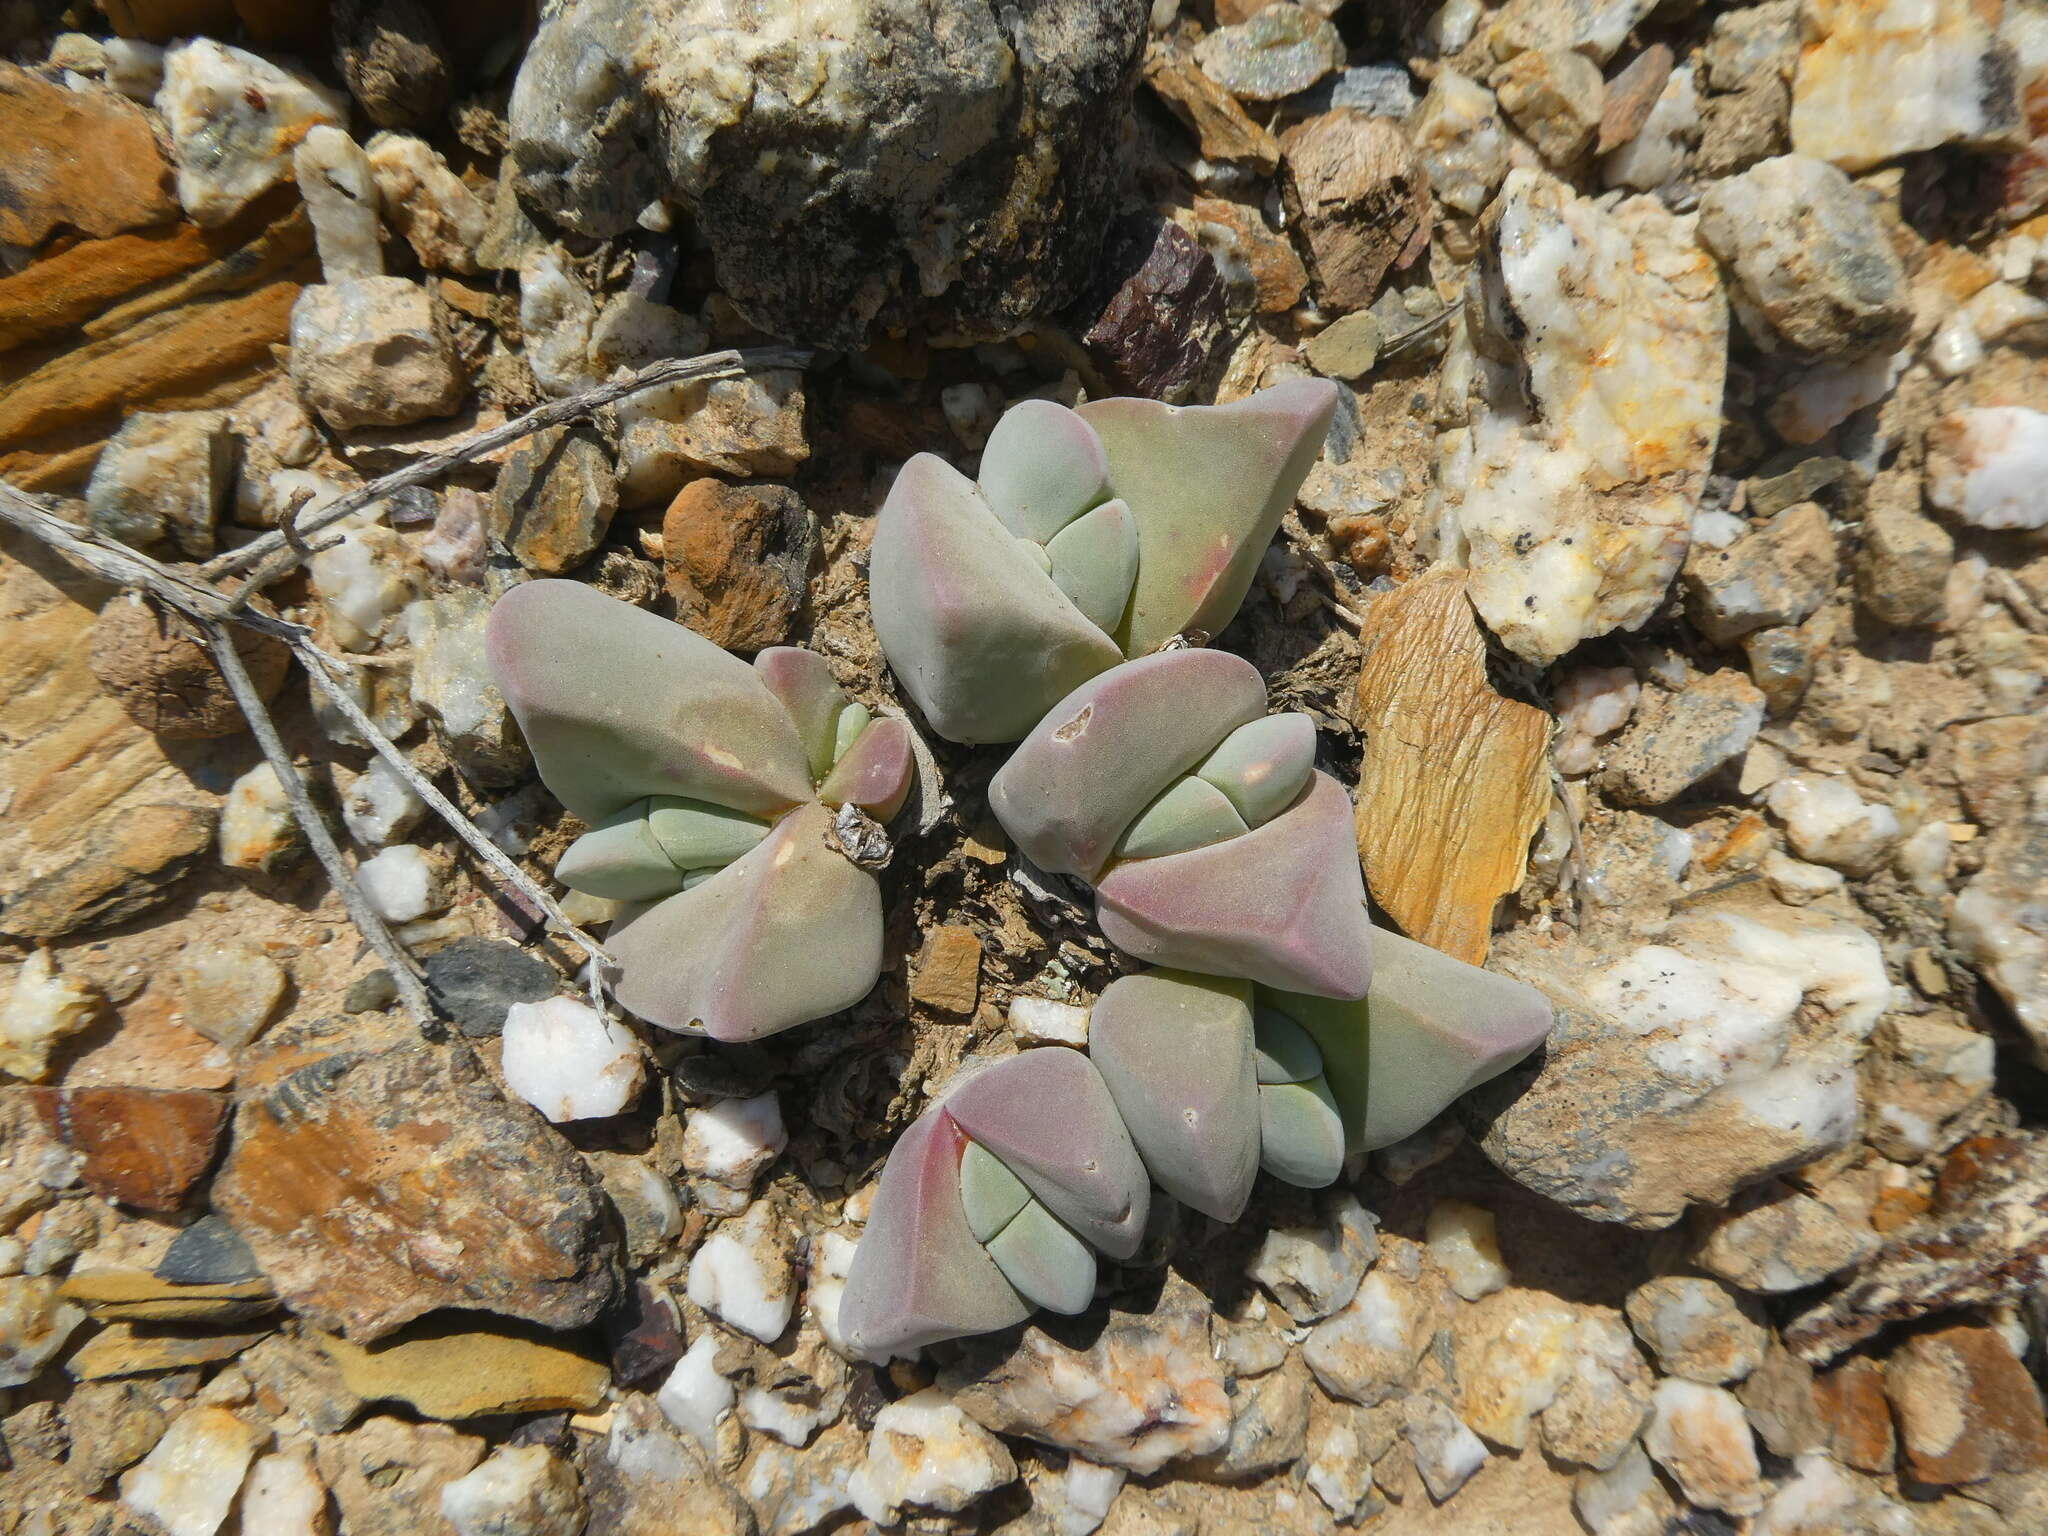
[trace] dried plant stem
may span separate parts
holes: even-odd
[[[429,780],[414,768],[402,751],[385,735],[330,673],[342,665],[304,641],[294,641],[292,647],[312,681],[370,745],[412,789],[500,879],[531,901],[556,927],[583,950],[592,963],[593,993],[599,993],[601,976],[616,964],[600,944],[569,919],[557,902],[523,872]]]
[[[209,578],[253,572],[233,599],[239,603],[299,565],[312,550],[307,537],[401,490],[433,481],[451,469],[548,428],[587,417],[628,396],[662,385],[739,376],[756,369],[804,367],[812,355],[802,348],[772,347],[719,352],[658,361],[634,374],[547,403],[343,495],[308,518],[291,512],[286,525],[207,562],[199,571]]]
[[[406,1008],[423,1033],[438,1033],[441,1027],[423,981],[412,960],[368,901],[323,818],[319,815],[261,697],[250,678],[226,625],[215,619],[199,619],[209,650],[275,775],[308,842],[342,900],[354,926],[385,965]]]

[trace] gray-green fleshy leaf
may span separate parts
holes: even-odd
[[[1021,1297],[1051,1311],[1071,1316],[1085,1310],[1093,1298],[1097,1265],[1091,1249],[1035,1199],[1027,1204],[1003,1229],[985,1244],[992,1259]]]
[[[1258,826],[1287,808],[1298,797],[1314,769],[1316,737],[1313,721],[1304,713],[1294,712],[1268,716],[1237,728],[1193,772],[1225,793],[1248,826]]]
[[[1134,821],[1115,850],[1116,857],[1138,859],[1161,856],[1211,844],[1250,830],[1225,793],[1204,779],[1190,776],[1171,785]]]
[[[847,753],[872,721],[873,716],[866,706],[856,702],[850,702],[837,718],[832,756],[832,762],[835,766]]]
[[[1326,1078],[1342,1112],[1352,1150],[1371,1150],[1397,1142],[1419,1130],[1460,1095],[1515,1064],[1544,1041],[1552,1023],[1551,1007],[1540,991],[1514,979],[1470,965],[1390,931],[1373,930],[1374,966],[1370,990],[1363,1000],[1351,1002],[1261,989],[1260,1001],[1286,1013],[1310,1031],[1322,1054]]]
[[[1029,1192],[1001,1160],[978,1143],[969,1142],[962,1155],[960,1167],[960,1191],[967,1222],[976,1239],[985,1243],[1011,1221],[1031,1200]]]
[[[1005,830],[1028,859],[1048,871],[1095,880],[1128,828],[1160,793],[1208,755],[1230,731],[1264,714],[1265,686],[1256,668],[1242,658],[1218,650],[1182,649],[1140,658],[1094,678],[1056,703],[989,783],[989,803]]]
[[[594,826],[634,802],[656,793],[705,800],[766,817],[781,813],[807,799],[813,790],[806,753],[788,713],[753,668],[688,629],[572,581],[540,580],[514,587],[494,604],[486,632],[490,669],[534,753],[544,783],[571,812]]]
[[[1249,1199],[1259,1166],[1259,1122],[1250,982],[1162,970],[1120,978],[1105,989],[1091,1012],[1089,1051],[1154,1181],[1184,1204],[1226,1223],[1237,1219]]]
[[[1305,1082],[1323,1075],[1322,1055],[1312,1037],[1294,1020],[1270,1007],[1258,1005],[1254,1012],[1257,1076],[1261,1085]]]
[[[883,944],[881,891],[873,875],[849,861],[830,839],[834,813],[814,801],[783,818],[751,852],[679,894],[622,916],[608,934],[607,945],[622,967],[617,996],[626,1007],[655,1026],[733,1041],[751,1040],[850,1007],[867,994],[880,974]]]
[[[1173,407],[1141,398],[1111,398],[1086,403],[1076,412],[1098,433],[1108,457],[1110,493],[1127,501],[1137,522],[1141,551],[1138,578],[1119,642],[1127,656],[1144,656],[1183,631],[1218,634],[1233,618],[1294,494],[1316,461],[1334,413],[1337,389],[1327,380],[1297,378],[1224,406]]]
[[[1345,1153],[1345,1132],[1337,1105],[1322,1077],[1307,1081],[1275,1084],[1258,1089],[1261,1134],[1261,1166],[1280,1180],[1304,1188],[1321,1188],[1335,1181],[1341,1172]]]
[[[984,448],[979,474],[980,488],[994,514],[1014,535],[1044,546],[1073,521],[1108,498],[1108,460],[1100,439],[1078,414],[1052,401],[1024,400],[1006,411],[993,429]]]
[[[1139,551],[1136,525],[1125,502],[1113,500],[1089,512],[1061,531],[1045,546],[1051,578],[1085,616],[1108,635],[1118,630],[1137,574]]]
[[[555,878],[567,886],[604,899],[631,902],[653,901],[682,889],[682,874],[654,837],[645,814],[649,802],[643,801],[630,805],[578,839],[562,854],[555,867]]]
[[[769,823],[707,802],[669,797],[651,798],[647,821],[652,839],[678,870],[719,869],[744,855],[768,835]]]
[[[766,686],[783,702],[803,744],[813,783],[823,778],[835,760],[841,716],[850,702],[821,656],[799,647],[767,647],[757,655],[753,666]]]
[[[896,678],[940,736],[966,744],[1018,741],[1061,697],[1122,659],[1113,641],[1072,603],[991,510],[973,484],[935,455],[920,454],[903,466],[878,516],[869,559],[871,610],[876,633]]]

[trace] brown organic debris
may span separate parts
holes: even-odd
[[[1523,880],[1529,842],[1544,818],[1549,798],[1545,755],[1551,722],[1543,711],[1496,694],[1486,680],[1484,637],[1467,598],[1465,573],[1440,569],[1382,596],[1366,610],[1360,636],[1363,657],[1353,716],[1367,740],[1357,798],[1357,839],[1372,897],[1409,936],[1475,965],[1485,962],[1496,902]]]

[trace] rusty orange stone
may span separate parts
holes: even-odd
[[[125,1087],[37,1088],[30,1090],[38,1112],[48,1130],[83,1158],[79,1176],[87,1186],[102,1197],[145,1210],[167,1212],[180,1209],[210,1167],[226,1126],[229,1102],[225,1094],[202,1090]]]

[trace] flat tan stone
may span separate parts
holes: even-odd
[[[316,1334],[314,1339],[336,1363],[348,1388],[367,1402],[398,1399],[430,1419],[455,1421],[494,1414],[592,1409],[602,1400],[610,1378],[606,1365],[562,1346],[515,1334],[457,1327],[408,1330],[406,1335],[367,1348],[334,1335]]]
[[[932,930],[912,966],[910,993],[913,1000],[939,1011],[962,1015],[972,1014],[977,1002],[982,945],[978,936],[968,927],[947,924]]]

